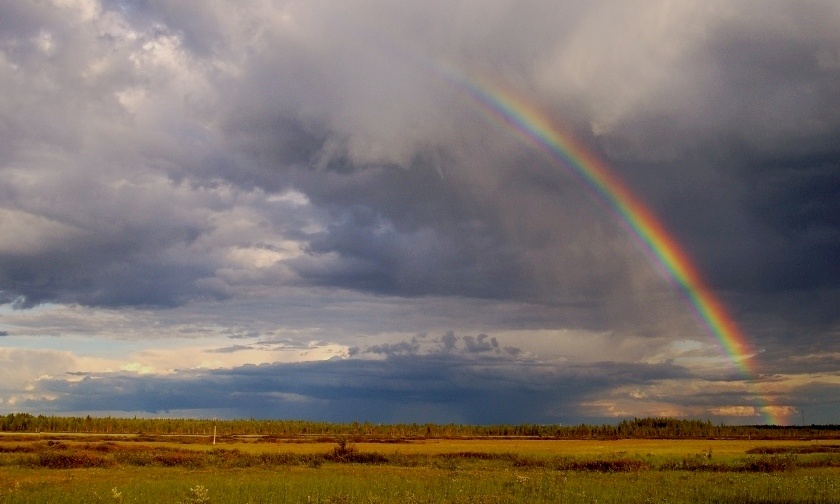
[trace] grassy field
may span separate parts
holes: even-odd
[[[351,442],[346,439],[302,438],[266,440],[262,438],[221,438],[214,447],[206,437],[31,435],[0,435],[0,503],[88,503],[92,502],[219,503],[406,503],[711,502],[796,503],[840,502],[840,444],[836,441],[663,440],[647,439],[599,440],[588,441],[517,439],[430,439],[393,442]]]

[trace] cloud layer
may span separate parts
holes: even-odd
[[[479,111],[445,72],[494,81],[530,101],[583,143],[647,202],[686,251],[757,349],[755,387],[776,406],[820,411],[813,420],[833,418],[840,406],[824,388],[837,384],[840,265],[840,9],[832,2],[648,2],[438,2],[410,5],[381,1],[337,2],[58,0],[40,3],[0,2],[0,350],[9,362],[26,362],[0,390],[0,409],[205,413],[217,407],[176,394],[156,402],[144,395],[161,379],[175,390],[216,387],[229,416],[293,416],[410,419],[411,414],[446,421],[556,421],[664,414],[759,422],[756,395],[663,272],[613,212],[590,194],[570,172]],[[274,376],[260,392],[278,399],[257,401],[250,376]],[[481,402],[516,405],[491,418]]]

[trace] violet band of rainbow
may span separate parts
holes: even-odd
[[[439,72],[446,81],[467,95],[481,109],[525,141],[542,150],[571,170],[615,211],[671,279],[685,295],[693,309],[714,336],[729,359],[744,378],[751,382],[757,375],[753,358],[755,354],[735,321],[729,314],[724,305],[707,285],[689,257],[647,205],[639,198],[594,154],[572,135],[561,130],[538,108],[520,96],[490,83],[460,76],[451,71],[438,68]],[[776,425],[783,424],[784,420],[763,394],[758,394],[760,403],[758,409],[767,423]]]

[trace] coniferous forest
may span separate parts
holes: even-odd
[[[433,438],[518,437],[573,439],[665,438],[684,439],[840,439],[840,425],[780,426],[755,425],[743,426],[716,424],[708,421],[667,418],[645,418],[622,421],[614,425],[545,425],[531,424],[509,425],[417,424],[334,423],[302,420],[282,420],[248,419],[226,420],[174,418],[71,417],[34,415],[25,412],[0,416],[0,432],[33,433],[142,434],[155,435],[211,435],[215,431],[220,436],[351,436],[359,438]]]

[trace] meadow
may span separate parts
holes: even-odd
[[[840,440],[833,429],[818,436],[743,438],[609,438],[569,439],[521,436],[398,437],[313,433],[282,436],[224,434],[213,443],[212,435],[7,432],[0,434],[0,503],[80,503],[103,502],[148,503],[484,503],[599,502],[630,503],[665,502],[840,503]]]

